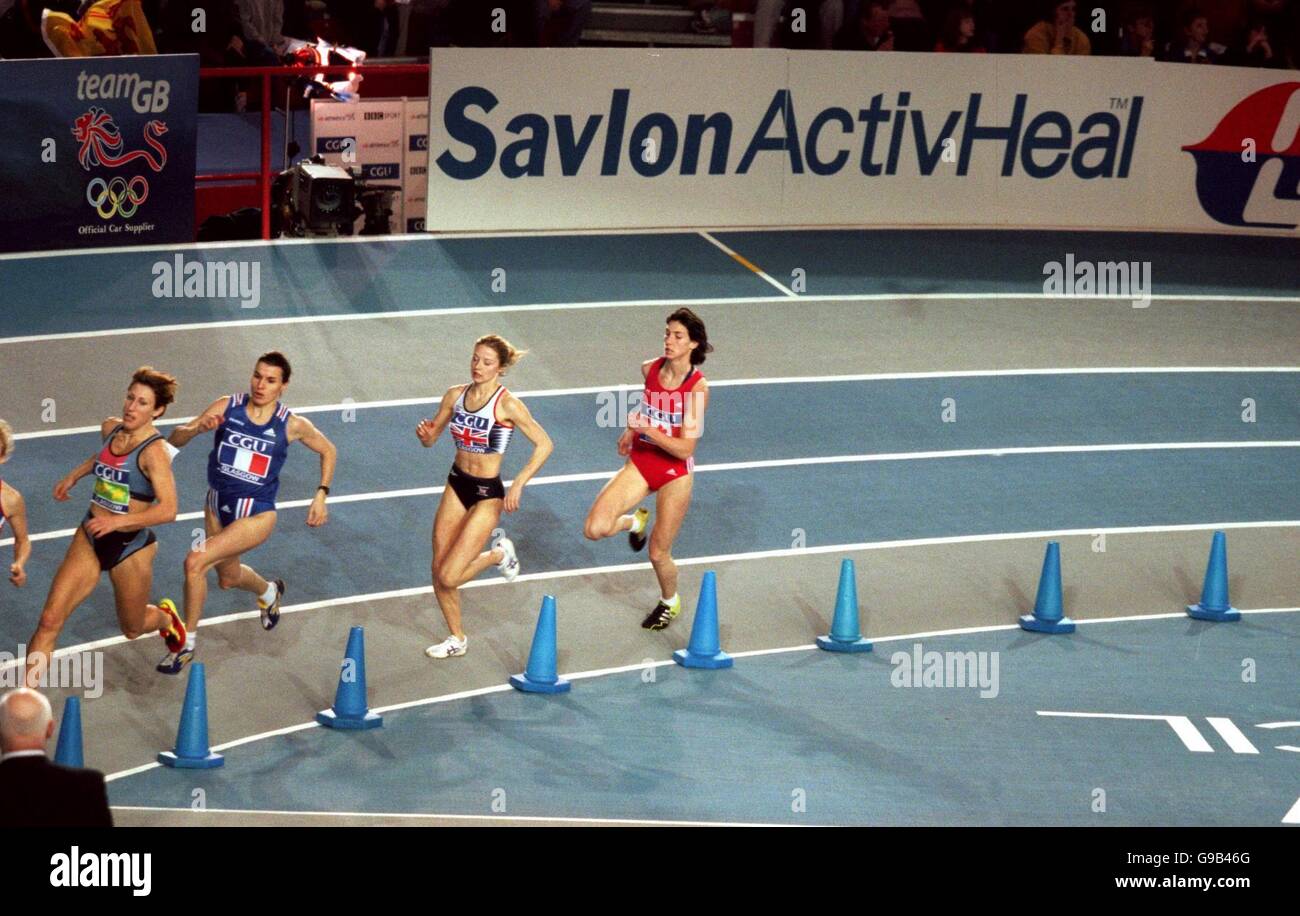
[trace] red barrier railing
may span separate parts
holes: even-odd
[[[200,68],[200,79],[257,77],[261,79],[260,168],[258,172],[196,175],[196,183],[257,180],[261,204],[262,239],[270,239],[270,215],[272,174],[271,163],[271,137],[272,79],[310,77],[323,73],[328,81],[339,81],[350,73],[402,76],[407,75],[428,75],[428,64],[363,64],[359,65],[326,65],[313,67],[289,66]],[[291,112],[285,111],[286,123]]]

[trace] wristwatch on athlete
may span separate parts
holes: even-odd
[[[317,487],[318,491],[323,490],[327,496],[330,494],[330,487],[323,485]]]

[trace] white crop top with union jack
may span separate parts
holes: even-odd
[[[470,412],[465,405],[465,397],[471,386],[467,385],[456,400],[449,428],[457,449],[476,454],[504,454],[512,437],[514,426],[497,420],[497,406],[507,390],[501,385],[480,409]]]

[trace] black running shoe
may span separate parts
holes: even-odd
[[[634,515],[640,522],[642,527],[642,533],[638,534],[629,529],[629,543],[632,551],[639,552],[644,549],[648,539],[648,524],[649,510],[643,507],[637,509]]]
[[[277,625],[280,615],[280,604],[285,591],[285,582],[281,579],[275,579],[274,583],[276,587],[276,598],[270,606],[263,606],[260,597],[258,601],[259,609],[261,613],[261,622],[264,629],[269,631]]]
[[[643,628],[654,630],[661,630],[667,627],[678,614],[681,608],[674,610],[661,599],[656,606],[645,619],[642,624]]]

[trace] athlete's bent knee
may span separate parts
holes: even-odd
[[[655,565],[672,562],[671,549],[671,545],[660,545],[652,541],[649,545],[648,551],[650,562]]]
[[[134,627],[123,627],[121,631],[123,636],[128,640],[133,640],[141,636],[143,632],[141,629]]]
[[[436,571],[437,582],[442,588],[452,590],[456,589],[459,585],[455,572],[449,565],[443,564]]]
[[[201,576],[206,573],[205,554],[199,551],[192,551],[187,554],[184,563],[184,571],[187,577]]]
[[[605,519],[594,516],[588,516],[584,526],[584,534],[587,539],[592,540],[599,540],[610,536],[613,532],[613,527],[612,523]]]

